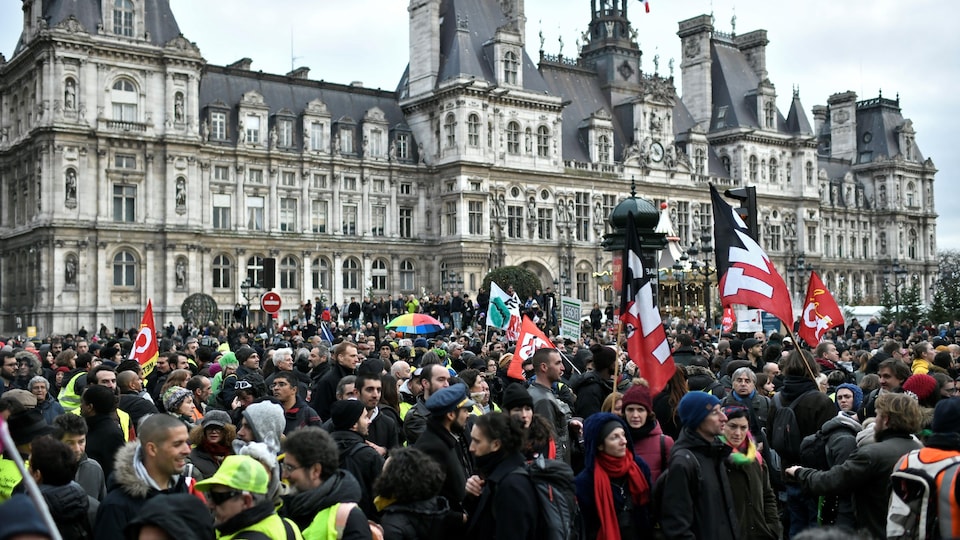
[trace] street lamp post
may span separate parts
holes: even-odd
[[[679,259],[671,266],[677,279],[677,284],[679,288],[679,293],[678,297],[679,303],[679,310],[681,317],[686,318],[686,311],[685,306],[687,305],[686,294],[686,273],[688,266],[688,262],[690,258],[686,252],[684,252]]]
[[[892,266],[892,273],[891,271],[891,267],[886,267],[883,271],[885,285],[889,285],[891,274],[893,277],[893,281],[895,297],[895,321],[898,328],[900,324],[900,315],[899,310],[900,306],[899,293],[900,286],[904,284],[907,271],[904,267],[901,266],[898,260],[894,260]]]
[[[251,278],[247,276],[240,285],[241,293],[245,301],[243,321],[244,326],[248,326],[248,322],[251,300],[257,296],[260,285],[259,283],[253,283]],[[253,290],[253,295],[251,295],[251,290]]]
[[[691,260],[690,264],[693,271],[699,273],[704,279],[704,304],[705,308],[706,324],[710,329],[713,325],[711,299],[712,277],[716,273],[716,269],[709,264],[709,258],[713,250],[711,243],[711,236],[707,229],[703,229],[700,239],[700,246],[698,249],[695,244],[690,247],[687,252]],[[703,261],[697,258],[701,253],[703,257]]]
[[[786,268],[788,273],[798,286],[796,289],[796,296],[801,299],[801,305],[805,292],[804,286],[807,275],[814,270],[812,264],[806,261],[805,256],[803,252],[798,252],[793,258],[793,262],[788,264]]]
[[[570,289],[571,285],[571,281],[569,277],[566,273],[561,273],[559,279],[555,279],[553,283],[555,290],[559,291],[563,296],[568,296]]]

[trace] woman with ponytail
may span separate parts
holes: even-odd
[[[727,418],[719,439],[733,449],[725,464],[734,503],[734,509],[739,527],[739,538],[748,538],[753,540],[778,539],[781,533],[776,494],[773,490],[767,469],[750,431],[749,420],[749,411],[741,405],[731,405],[722,409]]]
[[[576,494],[589,540],[626,540],[646,537],[652,529],[648,511],[651,497],[650,471],[643,459],[634,455],[629,427],[623,419],[611,413],[596,413],[587,418],[584,427],[585,468],[576,478]]]

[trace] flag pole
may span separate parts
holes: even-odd
[[[812,380],[816,381],[816,377],[812,371],[811,367],[807,362],[805,357],[803,356],[803,352],[800,346],[800,342],[794,334],[792,330],[792,324],[790,325],[784,325],[787,333],[795,345],[797,351],[801,356],[802,361],[808,373]]]

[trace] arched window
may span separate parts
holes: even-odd
[[[748,177],[749,181],[753,182],[757,182],[758,176],[758,168],[759,170],[758,160],[755,155],[751,155],[748,160]]]
[[[312,288],[315,290],[330,290],[330,265],[327,259],[323,257],[319,257],[314,259],[311,266],[312,278]]]
[[[517,54],[512,51],[507,51],[504,55],[503,63],[504,71],[504,82],[507,84],[514,85],[518,84],[519,63]]]
[[[550,134],[549,129],[545,126],[540,126],[537,131],[537,153],[538,157],[545,158],[549,157],[550,153]]]
[[[130,80],[125,78],[121,78],[116,80],[112,86],[110,96],[112,107],[112,118],[117,121],[132,122],[138,121],[138,94],[135,84]]]
[[[611,147],[609,137],[606,135],[601,135],[598,139],[598,162],[603,163],[609,163],[611,156]]]
[[[346,290],[356,290],[360,288],[360,265],[358,260],[354,258],[347,258],[342,265],[342,288]]]
[[[400,267],[400,289],[403,291],[413,291],[415,288],[415,275],[416,267],[414,261],[410,259],[406,259],[401,262]]]
[[[468,145],[472,147],[479,147],[480,135],[480,120],[478,115],[472,112],[468,117],[467,126],[468,124]]]
[[[444,123],[444,130],[446,141],[446,147],[451,148],[456,147],[456,136],[455,131],[456,123],[454,114],[451,113],[446,116]]]
[[[134,3],[130,0],[114,0],[113,15],[113,34],[129,37],[133,37],[134,33]]]
[[[227,288],[231,287],[232,266],[230,258],[226,254],[222,254],[215,257],[212,264],[213,274],[213,288]]]
[[[917,206],[916,185],[912,182],[908,182],[906,190],[906,206],[911,208]]]
[[[299,288],[297,278],[298,261],[292,256],[286,256],[281,259],[279,267],[280,288],[285,289],[294,289]]]
[[[387,262],[383,259],[376,259],[372,265],[372,288],[376,291],[382,292],[387,290],[388,278]]]
[[[520,124],[514,121],[510,121],[507,126],[507,151],[509,154],[518,155],[520,154]]]
[[[769,182],[774,183],[778,182],[778,164],[777,159],[771,158],[769,162]]]
[[[136,258],[131,252],[124,250],[116,254],[113,261],[113,285],[117,287],[136,287]]]
[[[247,278],[249,278],[251,284],[257,287],[262,287],[263,283],[263,257],[256,255],[247,259]]]

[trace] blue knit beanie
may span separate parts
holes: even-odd
[[[844,383],[837,386],[836,390],[838,392],[842,389],[846,389],[850,390],[853,394],[854,403],[853,404],[853,411],[859,411],[860,408],[863,401],[863,392],[861,388],[857,385],[849,383]]]
[[[699,426],[715,407],[721,403],[720,399],[709,393],[698,391],[692,391],[683,396],[678,406],[678,415],[683,426],[693,429]]]

